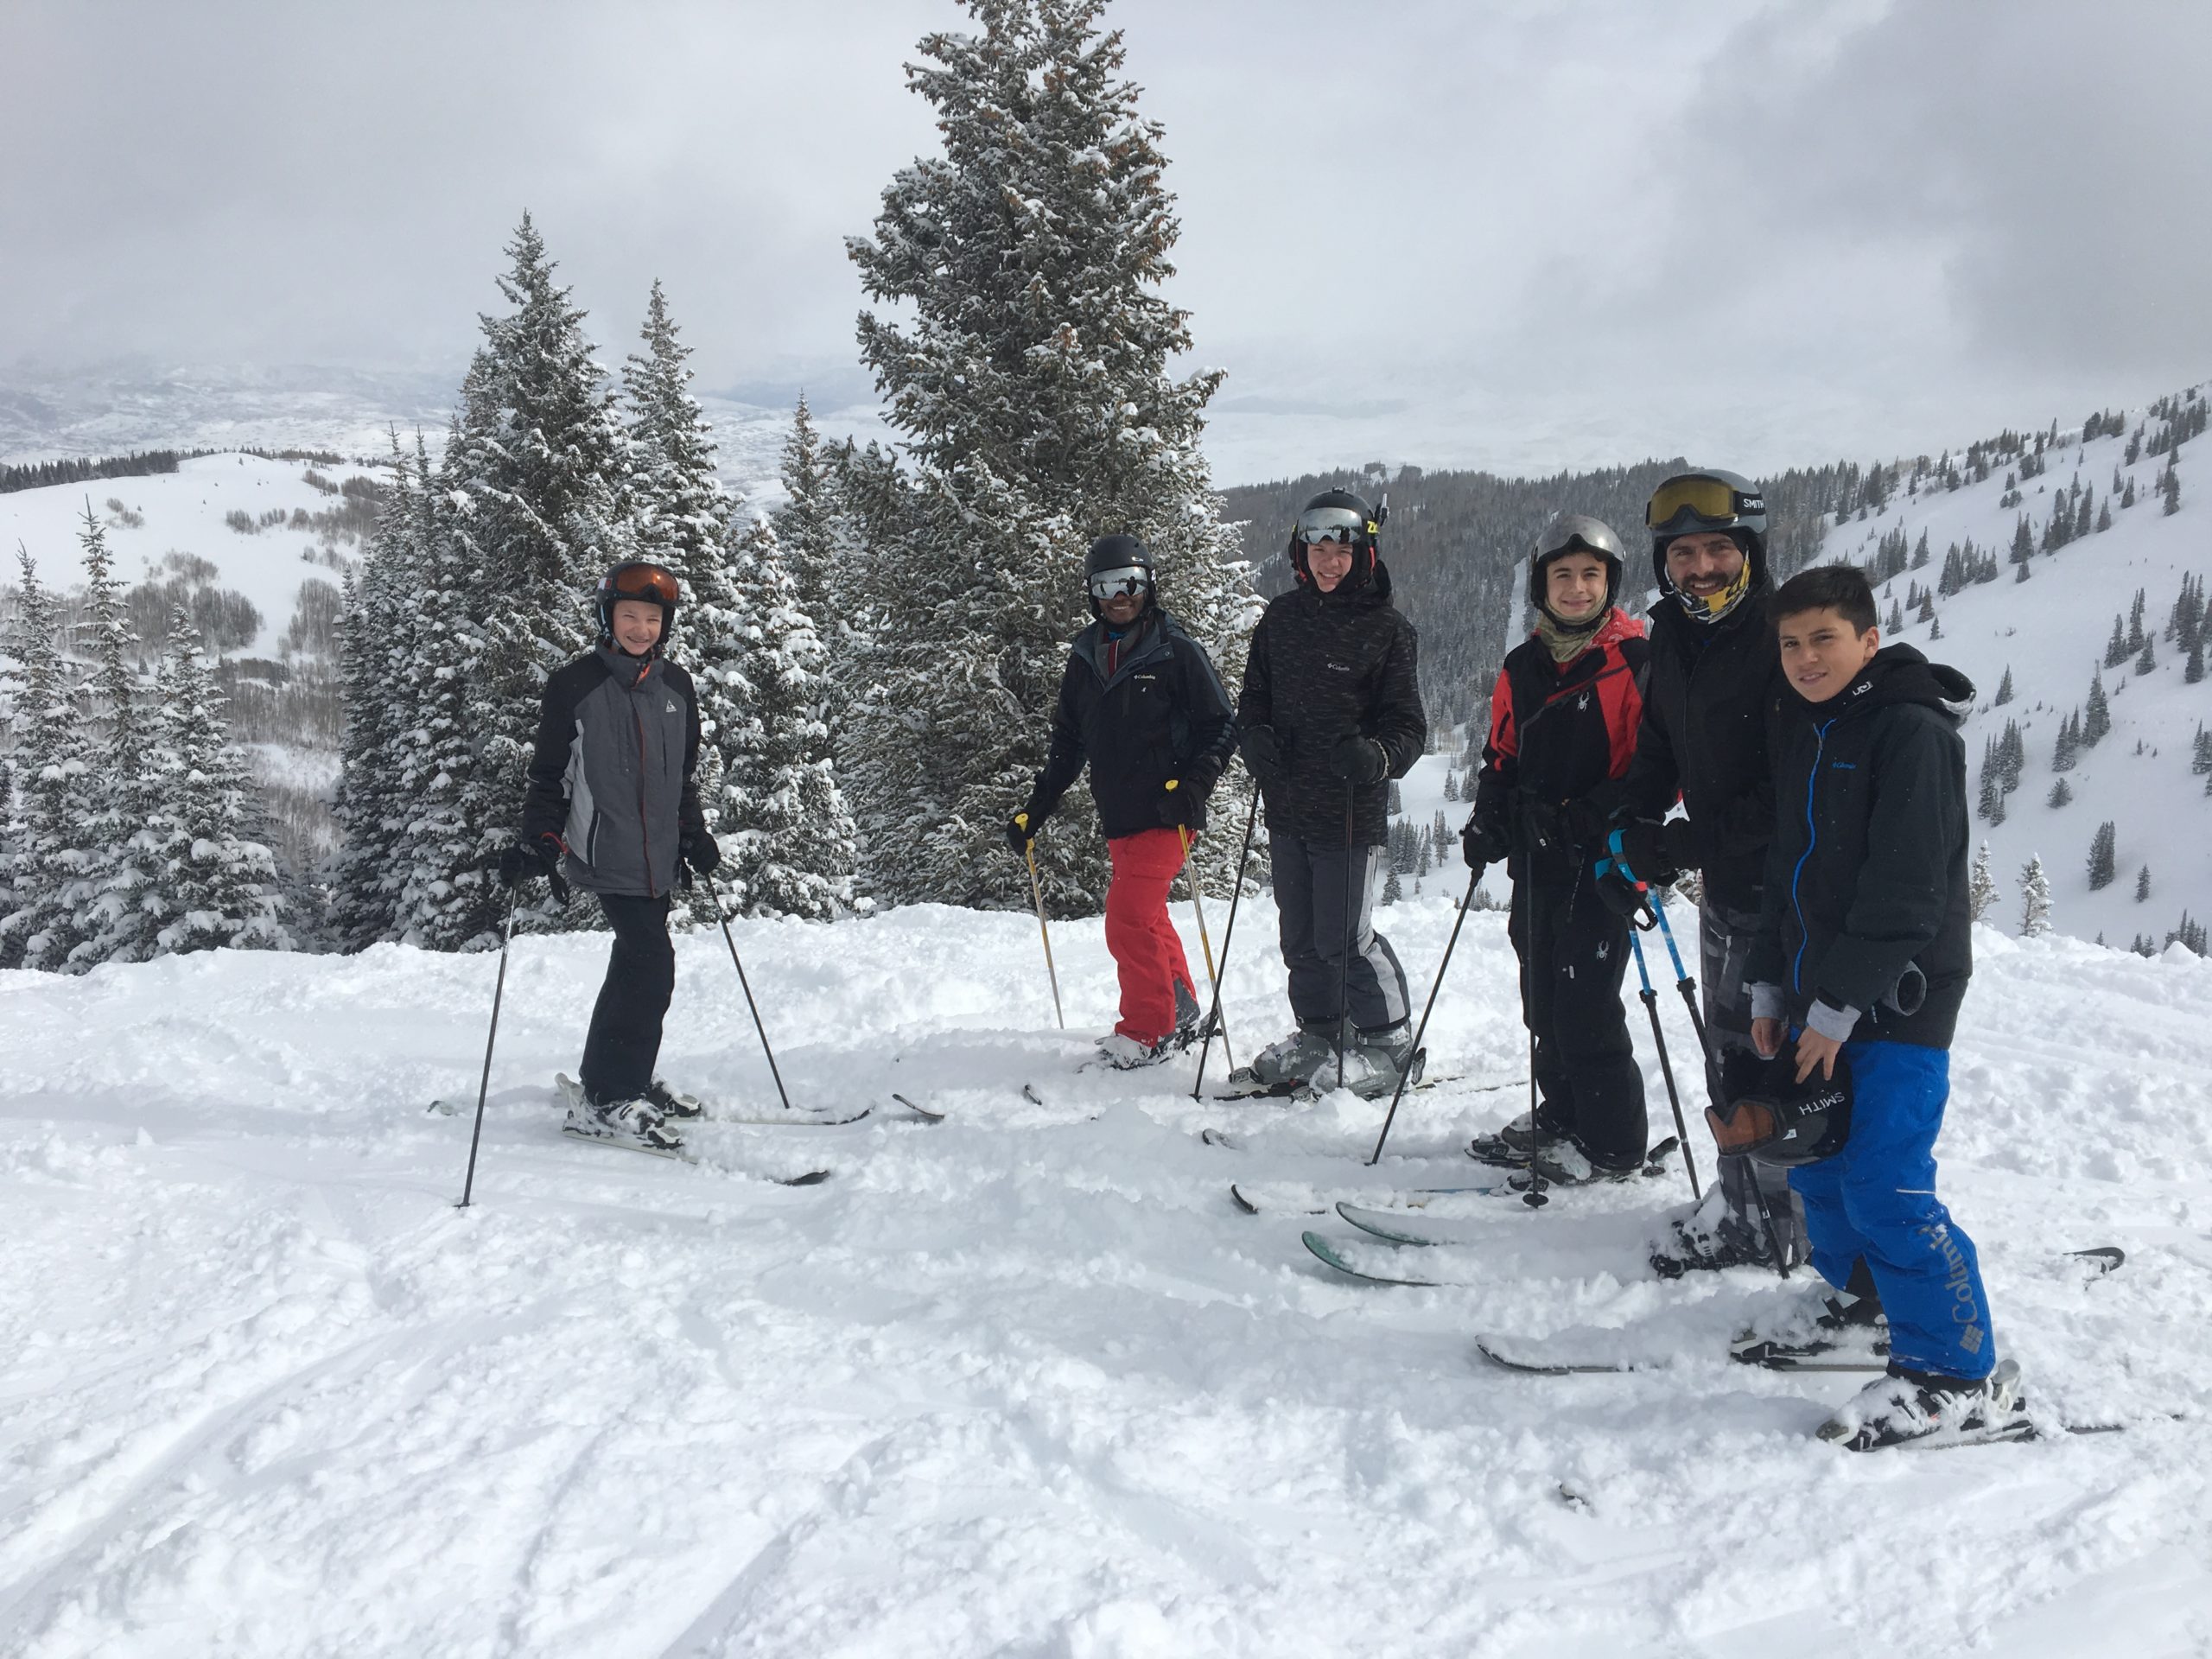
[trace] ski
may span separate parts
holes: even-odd
[[[734,1113],[702,1102],[701,1121],[745,1126],[822,1128],[836,1127],[858,1122],[871,1115],[872,1105],[842,1116],[809,1116],[796,1113]],[[572,1107],[583,1102],[582,1084],[563,1073],[556,1073],[556,1095],[561,1104]]]
[[[1024,1083],[1021,1086],[1021,1094],[1031,1103],[1040,1107],[1046,1106],[1046,1103],[1033,1084]]]
[[[1433,1217],[1377,1211],[1357,1205],[1342,1201],[1335,1206],[1337,1214],[1352,1225],[1393,1243],[1419,1246],[1462,1244],[1478,1241],[1484,1224],[1473,1217]],[[1434,1194],[1459,1193],[1493,1197],[1516,1196],[1531,1208],[1548,1204],[1551,1185],[1523,1170],[1497,1182],[1431,1190]],[[1663,1175],[1667,1161],[1679,1147],[1675,1138],[1669,1136],[1651,1149],[1641,1173],[1646,1179]],[[1471,1232],[1463,1224],[1474,1223]]]
[[[1301,1104],[1311,1103],[1320,1097],[1301,1084],[1262,1084],[1254,1082],[1242,1087],[1234,1086],[1207,1095],[1207,1100],[1218,1105],[1262,1102],[1287,1102]],[[1407,1094],[1422,1093],[1465,1080],[1465,1073],[1425,1077],[1407,1087]],[[1478,1085],[1469,1093],[1513,1086],[1506,1084]],[[1235,1086],[1237,1079],[1233,1073],[1229,1082]]]
[[[947,1113],[921,1106],[902,1094],[893,1092],[889,1098],[927,1123],[940,1123],[946,1120]]]
[[[1300,1183],[1255,1183],[1249,1191],[1240,1183],[1231,1183],[1229,1190],[1231,1201],[1243,1213],[1255,1215],[1268,1212],[1320,1217],[1333,1213],[1327,1200],[1319,1194],[1319,1190]],[[1452,1185],[1401,1189],[1389,1196],[1408,1210],[1417,1210],[1435,1197],[1492,1194],[1497,1190],[1494,1185]],[[1266,1195],[1269,1188],[1299,1187],[1301,1198],[1284,1201],[1272,1200]],[[1400,1214],[1400,1211],[1377,1209],[1376,1213]]]
[[[671,1147],[656,1147],[639,1141],[601,1135],[595,1135],[586,1129],[564,1124],[560,1130],[564,1135],[585,1143],[615,1149],[628,1150],[666,1160],[696,1166],[700,1162],[697,1155],[688,1147],[680,1144]]]
[[[1351,1277],[1370,1282],[1421,1287],[1436,1287],[1436,1281],[1405,1274],[1391,1274],[1372,1272],[1357,1266],[1344,1257],[1332,1242],[1311,1230],[1301,1233],[1302,1243],[1314,1256],[1331,1268]]]
[[[1485,1340],[1477,1342],[1477,1350],[1483,1357],[1498,1369],[1526,1375],[1560,1376],[1570,1375],[1614,1374],[1663,1369],[1663,1363],[1654,1359],[1605,1362],[1591,1361],[1555,1361],[1516,1357],[1501,1351]]]

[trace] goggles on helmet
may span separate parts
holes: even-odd
[[[609,601],[629,600],[650,601],[672,607],[679,602],[679,583],[674,574],[658,564],[639,563],[621,565],[602,580],[602,589]]]
[[[1294,533],[1295,539],[1310,546],[1332,542],[1351,546],[1362,539],[1368,529],[1363,515],[1351,509],[1337,506],[1325,506],[1307,510],[1300,515]]]
[[[1092,597],[1102,601],[1121,596],[1137,597],[1147,591],[1151,585],[1150,573],[1141,566],[1128,566],[1096,572],[1088,578],[1089,591]]]
[[[1839,1057],[1833,1077],[1825,1078],[1816,1071],[1801,1084],[1794,1081],[1795,1058],[1786,1053],[1763,1063],[1742,1051],[1734,1051],[1723,1068],[1722,1096],[1705,1114],[1723,1155],[1744,1155],[1763,1164],[1787,1169],[1820,1161],[1843,1149],[1850,1133],[1853,1087],[1847,1061]]]
[[[1742,493],[1724,480],[1700,474],[1689,474],[1665,480],[1649,499],[1645,513],[1646,526],[1655,531],[1732,524],[1740,517],[1764,512],[1764,496]]]

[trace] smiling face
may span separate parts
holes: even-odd
[[[1561,621],[1572,624],[1586,622],[1605,604],[1609,575],[1605,562],[1593,554],[1571,550],[1545,566],[1545,607]]]
[[[1116,593],[1098,601],[1101,614],[1109,624],[1117,628],[1123,627],[1134,621],[1142,610],[1146,595]]]
[[[1306,550],[1306,564],[1315,587],[1323,594],[1333,593],[1350,574],[1354,560],[1353,550],[1349,543],[1337,541],[1308,543]]]
[[[617,600],[611,612],[611,629],[618,647],[632,657],[643,657],[649,653],[660,639],[663,625],[662,607],[655,601]]]
[[[1870,662],[1879,647],[1879,628],[1870,626],[1862,633],[1838,609],[1823,607],[1782,616],[1777,624],[1782,667],[1793,687],[1808,703],[1823,703],[1840,693]]]
[[[1676,537],[1666,545],[1666,564],[1669,580],[1677,589],[1703,601],[1725,591],[1744,569],[1745,553],[1728,534],[1716,532],[1698,532]]]

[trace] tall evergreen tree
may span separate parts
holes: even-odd
[[[86,791],[85,765],[77,752],[83,715],[83,696],[62,648],[60,605],[39,580],[29,552],[18,549],[22,584],[10,651],[20,673],[5,841],[8,911],[0,919],[0,967],[60,969],[77,940],[72,912],[63,901],[64,887],[80,875],[86,861],[81,828]]]
[[[884,897],[1014,906],[1028,902],[1025,870],[993,843],[1041,767],[1066,641],[1089,618],[1079,574],[1082,549],[1098,534],[1134,533],[1153,550],[1162,596],[1235,685],[1252,601],[1198,448],[1204,410],[1222,377],[1211,370],[1174,379],[1169,366],[1191,345],[1186,317],[1161,295],[1179,226],[1164,185],[1160,128],[1141,117],[1118,34],[1100,31],[1101,0],[969,0],[979,32],[925,36],[909,83],[935,110],[944,154],[904,168],[887,188],[873,234],[848,243],[870,300],[911,309],[861,317],[859,345],[904,439],[904,465],[875,450],[852,458],[847,492],[864,527],[863,611],[877,624],[865,691],[854,706],[849,785],[867,832],[874,883]],[[1087,802],[1073,791],[1037,849],[1050,905],[1064,913],[1094,909],[1107,877],[1106,856]],[[1240,817],[1246,782],[1234,772],[1215,797],[1222,817]],[[1204,861],[1232,867],[1234,836],[1205,837]]]
[[[835,659],[837,654],[830,623],[836,615],[833,579],[842,532],[834,496],[835,480],[830,458],[825,452],[804,393],[797,401],[791,430],[781,453],[780,477],[788,498],[771,516],[778,546],[797,586],[800,604],[823,633],[824,645]]]
[[[653,282],[641,335],[646,350],[626,358],[622,372],[629,412],[630,478],[637,556],[663,563],[688,582],[702,552],[720,556],[728,505],[716,473],[716,457],[711,427],[689,387],[694,374],[688,365],[690,349],[681,343],[659,281]]]
[[[1997,889],[1991,869],[1991,855],[1988,842],[1984,839],[1980,843],[1970,870],[1968,894],[1971,920],[1981,920],[1997,898]]]
[[[149,757],[154,807],[139,840],[156,870],[144,896],[156,954],[184,953],[221,947],[291,950],[274,856],[254,836],[253,785],[243,757],[226,740],[218,695],[188,614],[180,604],[174,613],[157,686],[157,722]]]
[[[2092,891],[2100,890],[2112,883],[2115,877],[2116,855],[2116,831],[2114,821],[2107,820],[2101,823],[2094,833],[2088,861],[2088,886]]]
[[[2139,903],[2145,902],[2151,894],[2152,886],[2150,872],[2146,863],[2139,868],[2135,887],[2135,901]]]
[[[2081,747],[2093,747],[2110,733],[2111,728],[2109,708],[2100,674],[2093,675],[2093,683],[2087,702],[2079,736]]]
[[[94,662],[91,687],[96,741],[88,745],[81,834],[84,864],[62,896],[74,915],[69,965],[81,971],[107,961],[136,962],[156,954],[144,895],[152,873],[137,835],[150,810],[136,655],[138,639],[128,620],[124,584],[116,576],[102,524],[86,503],[78,536],[86,573],[86,626]]]
[[[2032,856],[2021,873],[2022,921],[2020,931],[2023,938],[2037,938],[2050,931],[2051,899],[2048,879],[2038,856]]]
[[[1993,698],[1993,706],[2003,706],[2012,702],[2015,695],[2012,671],[2008,663],[2003,671],[2001,681]]]

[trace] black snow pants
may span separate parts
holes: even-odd
[[[1407,978],[1389,940],[1372,926],[1383,849],[1327,847],[1282,834],[1271,839],[1274,889],[1279,912],[1280,937],[1294,1015],[1302,1025],[1336,1020],[1348,1001],[1352,1026],[1362,1032],[1389,1029],[1408,1020],[1410,1006]],[[1351,915],[1349,938],[1345,925],[1348,899]]]
[[[1630,945],[1627,925],[1593,892],[1585,861],[1534,861],[1516,883],[1510,932],[1522,966],[1524,1022],[1535,1038],[1535,1075],[1540,1096],[1536,1114],[1540,1128],[1571,1139],[1593,1163],[1616,1168],[1640,1163],[1648,1147],[1648,1122],[1642,1073],[1635,1059],[1621,993]]]
[[[658,898],[601,893],[597,896],[615,936],[606,975],[594,1008],[580,1070],[580,1080],[588,1097],[598,1103],[609,1103],[643,1096],[652,1080],[674,982],[675,955],[667,928],[671,900],[666,893]]]

